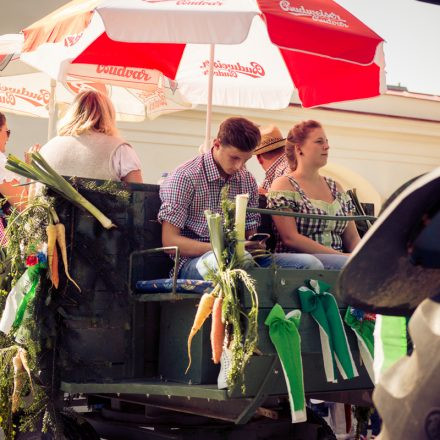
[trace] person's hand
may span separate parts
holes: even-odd
[[[261,187],[258,187],[258,193],[261,195],[266,195],[268,191],[265,189]]]
[[[261,241],[256,241],[246,240],[245,243],[245,248],[253,257],[259,256],[266,253],[266,245],[265,240]]]
[[[37,143],[30,147],[26,153],[25,151],[25,162],[28,164],[32,163],[31,162],[31,154],[34,153],[38,152],[41,148],[41,145]]]

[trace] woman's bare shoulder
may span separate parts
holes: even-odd
[[[270,186],[270,191],[272,191],[293,190],[293,188],[288,176],[286,174],[275,179],[272,183],[271,188]]]

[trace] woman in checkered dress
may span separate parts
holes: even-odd
[[[309,119],[296,125],[289,132],[285,148],[287,157],[292,170],[290,174],[280,177],[274,181],[267,196],[268,208],[275,209],[290,210],[295,212],[336,216],[343,216],[350,215],[355,208],[350,198],[334,180],[320,175],[319,171],[327,162],[329,150],[328,140],[320,123]],[[314,254],[323,262],[325,267],[329,269],[337,269],[343,266],[349,254],[360,240],[354,222],[273,216],[277,241],[277,252],[296,252]]]

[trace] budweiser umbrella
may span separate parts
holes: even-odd
[[[381,38],[348,12],[331,0],[278,1],[272,0],[74,0],[25,30],[25,61],[58,78],[63,78],[66,61],[71,65],[70,73],[83,78],[92,78],[103,65],[122,66],[106,70],[109,76],[122,82],[129,81],[132,87],[144,88],[144,81],[139,72],[146,68],[155,69],[178,81],[182,93],[191,103],[208,103],[207,137],[209,133],[210,104],[263,108],[282,108],[288,106],[294,86],[304,107],[309,107],[333,102],[377,96],[384,88],[384,64]],[[213,76],[217,84],[212,92]],[[124,65],[139,69],[127,69]]]
[[[62,82],[57,82],[44,72],[40,72],[20,61],[20,52],[22,48],[23,36],[18,34],[0,35],[0,110],[25,115],[49,118],[48,137],[51,137],[56,120],[55,104],[62,109],[72,102],[74,97],[80,89],[87,87],[106,93],[111,99],[115,107],[118,120],[133,121],[139,121],[148,118],[153,119],[160,115],[180,110],[191,108],[190,104],[184,100],[177,89],[177,83],[156,71],[145,71],[144,76],[150,78],[147,86],[144,90],[134,89],[118,86],[105,82],[105,78],[98,78],[94,81],[72,77],[67,74]],[[109,66],[103,66],[104,71]]]

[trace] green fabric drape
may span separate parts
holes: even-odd
[[[298,287],[298,293],[303,311],[310,313],[319,326],[323,358],[325,373],[328,382],[337,382],[336,373],[337,367],[344,379],[350,379],[359,375],[354,363],[339,310],[336,300],[330,292],[330,286],[322,281],[316,280],[306,280],[306,286]]]
[[[279,304],[275,304],[264,323],[269,327],[269,332],[270,338],[277,351],[282,367],[288,391],[289,399],[291,410],[292,423],[297,423],[307,421],[304,392],[303,373],[301,354],[301,344],[299,330],[301,314],[300,310],[294,310],[286,315]]]

